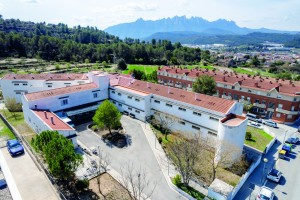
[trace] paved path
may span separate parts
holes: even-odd
[[[151,199],[156,200],[166,200],[185,199],[178,193],[174,190],[170,188],[158,163],[158,162],[151,149],[143,131],[140,121],[133,120],[127,117],[122,117],[121,121],[127,133],[131,136],[129,139],[131,143],[128,147],[121,149],[113,146],[107,145],[102,141],[100,137],[92,132],[81,127],[77,130],[79,131],[77,139],[86,146],[90,147],[95,145],[95,147],[100,146],[100,149],[109,155],[111,159],[111,167],[120,173],[120,167],[127,163],[128,161],[132,163],[137,168],[141,167],[146,170],[147,174],[152,182],[157,184],[155,191]]]
[[[266,156],[261,159],[267,158],[268,162],[264,165],[263,161],[254,171],[237,194],[233,200],[240,200],[249,199],[254,200],[259,192],[261,186],[264,185],[273,189],[276,196],[274,199],[285,200],[299,200],[300,192],[299,188],[300,182],[300,176],[299,172],[300,166],[300,157],[297,155],[300,151],[300,145],[298,144],[294,150],[294,153],[289,156],[286,160],[278,159],[278,152],[282,146],[282,142],[286,139],[291,136],[300,136],[296,129],[297,126],[289,126],[280,124],[279,129],[275,129],[270,127],[265,127],[265,130],[269,132],[273,135],[277,137],[278,141],[271,149]],[[283,177],[279,183],[275,183],[266,179],[266,173],[274,166],[282,172],[283,172]],[[255,190],[251,193],[249,186],[250,182],[255,184]]]
[[[0,161],[1,165],[5,165],[6,171],[4,171],[4,175],[8,182],[8,185],[11,191],[11,193],[14,199],[31,200],[55,200],[59,199],[51,184],[47,178],[37,167],[27,152],[25,150],[25,154],[15,157],[11,157],[9,153],[6,148],[2,148],[1,151],[2,156]],[[9,183],[10,182],[12,183],[12,188]]]

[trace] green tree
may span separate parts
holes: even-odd
[[[67,179],[73,176],[75,171],[79,165],[83,163],[82,156],[78,154],[74,151],[74,147],[71,141],[56,131],[44,131],[38,135],[34,138],[33,138],[31,142],[36,150],[42,154],[45,159],[48,166],[51,174],[55,177],[62,179]]]
[[[16,119],[16,112],[22,111],[22,104],[17,102],[15,98],[6,98],[5,100],[5,104],[6,108],[10,111],[15,119]]]
[[[98,125],[101,128],[108,128],[110,135],[113,128],[116,128],[121,125],[120,118],[121,120],[121,115],[117,108],[114,104],[107,100],[105,100],[98,108],[93,118],[94,123]]]
[[[127,69],[127,65],[124,59],[122,58],[118,60],[118,62],[117,66],[119,70],[126,70]]]
[[[203,75],[199,77],[198,77],[194,83],[193,84],[193,91],[197,93],[200,93],[208,95],[212,95],[216,93],[216,82],[213,77],[211,77],[207,75]]]
[[[260,62],[257,57],[256,54],[252,59],[251,64],[256,67],[260,66]]]

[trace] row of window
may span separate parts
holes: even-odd
[[[14,86],[19,86],[21,83],[14,83]],[[27,83],[22,83],[23,87],[24,86],[27,86],[29,84]]]
[[[132,97],[134,96],[129,96],[128,94],[127,98],[130,99],[134,98]],[[136,98],[135,97],[135,101],[140,102],[140,99]],[[122,96],[122,94],[120,93],[118,93],[118,96]],[[113,94],[115,94],[115,91],[112,91]]]

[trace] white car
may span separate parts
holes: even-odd
[[[270,180],[278,183],[279,182],[282,175],[282,173],[280,171],[273,168],[273,169],[270,170],[267,175],[267,179],[268,179]]]
[[[273,200],[274,196],[275,196],[273,190],[267,187],[263,186],[262,188],[261,186],[261,189],[256,199],[257,200]]]
[[[263,120],[263,122],[262,123],[266,125],[270,126],[274,128],[278,128],[277,123],[269,119],[267,120]]]
[[[261,124],[257,123],[258,122],[249,121],[248,124],[248,126],[251,126],[256,128],[261,129],[263,128]]]

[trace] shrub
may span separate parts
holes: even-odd
[[[82,191],[88,188],[89,187],[89,183],[88,179],[85,179],[81,180],[77,180],[75,184],[75,188],[79,191]]]
[[[158,140],[161,145],[162,142],[162,138],[160,137],[159,136]]]
[[[251,140],[252,138],[252,133],[248,131],[246,133],[245,139],[247,140]]]
[[[174,185],[176,185],[178,188],[180,184],[181,185],[182,181],[181,183],[181,177],[178,173],[173,179],[172,181]]]

